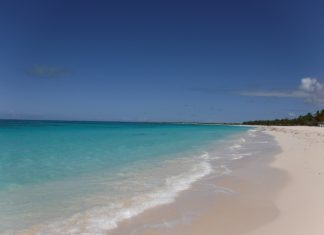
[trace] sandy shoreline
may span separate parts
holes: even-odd
[[[324,128],[312,127],[276,127],[267,129],[268,133],[274,136],[284,152],[276,156],[272,166],[278,169],[283,169],[289,174],[290,180],[289,184],[281,190],[275,199],[275,203],[280,212],[278,217],[272,222],[248,234],[254,235],[263,234],[298,234],[302,235],[306,234],[319,235],[324,234],[324,141]]]
[[[224,188],[225,192],[216,195],[211,193],[199,194],[192,192],[185,192],[175,203],[150,210],[135,218],[122,224],[119,229],[108,234],[133,234],[154,235],[163,234],[210,235],[214,234],[223,235],[245,234],[249,235],[268,234],[309,234],[316,235],[324,234],[323,220],[324,216],[324,128],[308,127],[264,127],[265,132],[274,137],[282,151],[271,157],[240,161],[233,174],[215,179],[209,182],[212,187]],[[181,214],[180,211],[195,211],[195,207],[201,212],[197,214]],[[133,229],[135,224],[137,229]]]

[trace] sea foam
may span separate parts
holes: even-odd
[[[135,216],[143,212],[148,209],[173,202],[180,192],[189,189],[192,184],[198,180],[209,174],[213,171],[211,164],[206,161],[202,161],[192,167],[190,171],[174,176],[170,177],[166,179],[164,185],[155,191],[133,197],[129,201],[98,208],[94,208],[74,215],[67,219],[51,223],[45,226],[37,233],[38,235],[53,234],[67,234],[71,235],[82,234],[94,234],[98,235],[105,234],[107,231],[118,227],[118,223]],[[229,173],[227,168],[225,173]]]

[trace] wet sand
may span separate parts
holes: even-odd
[[[224,235],[249,234],[253,235],[264,234],[309,234],[316,235],[324,234],[323,218],[324,214],[324,128],[300,127],[265,127],[264,131],[275,138],[281,150],[269,155],[242,159],[236,162],[231,174],[213,178],[208,178],[196,183],[191,189],[182,193],[174,203],[149,210],[138,216],[120,224],[119,228],[107,234],[158,235],[162,234],[191,235]]]

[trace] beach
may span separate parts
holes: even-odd
[[[61,234],[166,235],[170,234],[183,235],[228,235],[307,234],[318,235],[323,234],[324,199],[324,128],[312,127],[261,127],[249,126],[243,127],[217,126],[95,123],[28,123],[21,127],[16,123],[7,126],[8,133],[2,132],[6,138],[14,137],[18,134],[25,138],[35,139],[35,144],[45,131],[53,136],[44,143],[43,148],[44,164],[31,152],[20,167],[22,173],[29,172],[31,159],[35,158],[34,167],[47,166],[47,171],[42,172],[38,171],[29,176],[29,182],[19,181],[15,184],[11,183],[1,192],[1,224],[11,228],[2,234]],[[86,165],[79,165],[90,171],[86,174],[77,172],[81,168],[72,168],[76,162],[64,162],[71,167],[66,170],[51,160],[57,158],[57,153],[77,157],[78,162]],[[68,135],[73,146],[68,152],[48,151],[49,147],[58,146],[54,140],[63,139]],[[134,158],[131,165],[117,165],[107,170],[117,153]],[[169,151],[171,146],[179,152],[173,152],[172,159],[169,152],[149,162],[149,158],[157,156],[155,152],[147,151]],[[85,150],[85,144],[97,154],[88,159],[78,153]],[[39,173],[49,173],[56,178],[39,181]],[[102,142],[101,150],[97,152],[98,140],[96,136],[102,138],[103,134],[108,139]],[[138,148],[152,138],[157,139],[142,150]],[[103,155],[103,149],[117,150],[113,154]],[[4,150],[12,154],[14,147],[3,145]],[[124,144],[141,141],[141,145],[130,145],[125,149]],[[106,165],[102,171],[96,171],[105,161]],[[57,173],[74,174],[62,177]],[[12,171],[8,171],[7,177],[13,177]],[[107,145],[114,139],[114,146]],[[147,159],[143,159],[143,154],[147,154]],[[118,132],[122,138],[116,138]],[[191,140],[185,135],[191,134]],[[83,145],[79,145],[81,136]],[[97,159],[96,165],[91,164]],[[35,145],[35,151],[40,149]],[[133,155],[140,150],[137,156]],[[18,145],[24,150],[23,145]],[[61,142],[60,147],[65,145]]]
[[[281,147],[283,152],[276,156],[274,161],[270,166],[286,171],[289,177],[289,181],[286,186],[282,189],[274,200],[275,204],[279,211],[279,215],[271,222],[247,234],[255,235],[262,234],[266,235],[269,234],[308,234],[317,235],[324,234],[323,217],[324,219],[324,128],[314,127],[275,127],[266,129],[268,133],[274,135]]]
[[[237,234],[256,235],[279,234],[304,234],[320,235],[324,233],[323,221],[324,215],[324,170],[324,128],[312,127],[259,127],[259,130],[273,137],[280,149],[271,156],[250,159],[246,158],[241,160],[237,165],[233,167],[233,171],[228,175],[209,180],[210,186],[216,186],[225,190],[216,194],[206,193],[197,193],[194,189],[198,185],[194,185],[192,189],[185,192],[172,204],[148,211],[130,221],[121,224],[120,229],[112,232],[112,234],[156,234],[193,234],[204,234],[208,235],[217,234],[231,235]],[[195,216],[179,216],[179,211],[187,207],[190,212],[196,207],[201,213]],[[201,210],[202,206],[206,209]]]
[[[324,235],[324,1],[220,1],[75,1],[10,0],[1,2],[0,107],[0,235]]]

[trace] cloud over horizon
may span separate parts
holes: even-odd
[[[317,104],[324,104],[324,83],[321,83],[317,78],[313,78],[307,77],[301,79],[299,87],[293,90],[287,91],[247,91],[241,92],[238,94],[245,96],[269,97],[288,98],[298,98],[303,99],[307,102]]]
[[[29,76],[32,76],[42,78],[54,78],[66,76],[71,74],[71,72],[69,69],[61,67],[57,67],[46,65],[34,64],[36,65],[34,65],[26,71]]]

